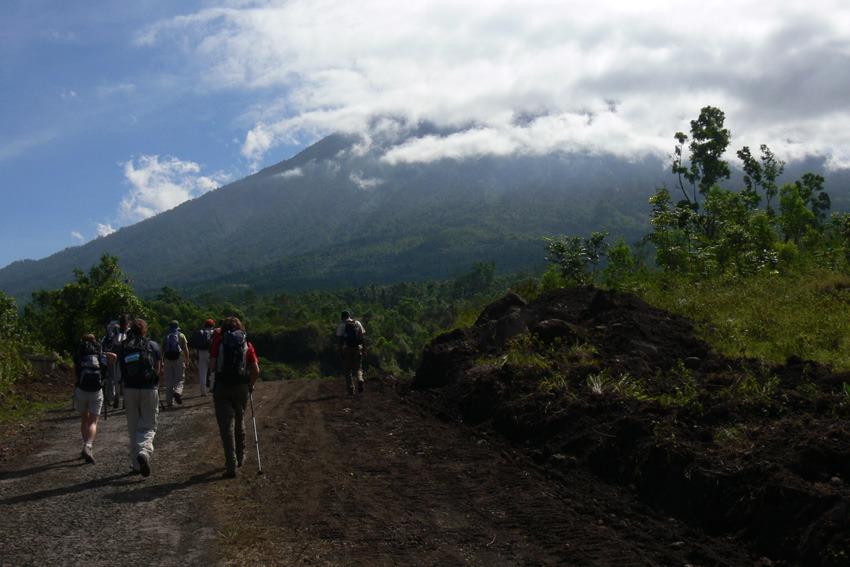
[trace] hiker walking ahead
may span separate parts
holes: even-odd
[[[159,407],[158,385],[161,366],[161,358],[159,345],[147,338],[148,326],[144,320],[136,319],[131,323],[129,336],[114,352],[109,354],[110,363],[119,365],[124,388],[131,466],[145,476],[149,476],[151,471],[150,464],[156,430]]]
[[[194,333],[190,342],[189,346],[195,349],[197,353],[197,363],[200,391],[202,396],[206,396],[208,390],[211,386],[211,373],[208,372],[209,368],[210,350],[213,338],[215,323],[212,319],[207,319],[203,328]]]
[[[102,389],[106,358],[93,333],[82,336],[82,341],[74,358],[75,378],[75,387],[74,406],[81,416],[81,432],[83,445],[81,456],[89,463],[94,463],[92,446],[95,439],[98,419],[104,400]]]
[[[223,322],[220,334],[215,335],[210,353],[212,367],[215,371],[214,404],[225,456],[225,475],[230,478],[235,478],[237,468],[243,465],[245,453],[245,429],[243,417],[247,406],[249,394],[252,390],[260,372],[257,355],[252,344],[248,340],[241,321],[235,317],[230,317]]]
[[[180,331],[178,321],[174,320],[169,323],[168,331],[163,340],[162,350],[164,361],[166,406],[171,408],[174,402],[182,405],[182,396],[184,381],[184,375],[189,363],[189,354],[186,336]]]
[[[107,326],[106,334],[101,343],[102,348],[104,352],[110,352],[119,346],[126,339],[129,332],[129,316],[126,314],[122,314],[116,323],[114,321]],[[121,393],[121,378],[118,366],[109,366],[108,371],[108,379],[106,383],[106,404],[111,403],[113,408],[117,409],[119,404],[119,400]]]
[[[341,323],[337,326],[336,334],[338,345],[338,350],[342,360],[348,394],[353,396],[355,392],[355,380],[357,392],[362,393],[364,388],[364,379],[362,367],[362,363],[365,352],[364,340],[365,330],[361,322],[353,319],[348,311],[343,311],[341,315]]]

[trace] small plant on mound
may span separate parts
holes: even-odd
[[[607,368],[602,371],[597,373],[591,374],[586,378],[586,384],[592,395],[601,396],[609,394],[618,396],[624,398],[640,400],[647,400],[651,398],[645,393],[643,386],[639,380],[627,373],[621,374],[615,377],[611,375],[610,371]]]
[[[655,383],[662,393],[656,397],[661,406],[671,407],[688,408],[700,410],[702,406],[699,402],[699,389],[697,383],[692,374],[680,359],[668,373],[656,375]]]

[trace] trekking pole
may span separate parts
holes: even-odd
[[[253,426],[255,437],[255,443],[257,455],[258,474],[263,474],[260,455],[259,442],[254,408],[252,392],[249,392],[249,397],[252,413],[252,418]]]

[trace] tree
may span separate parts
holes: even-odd
[[[731,132],[724,127],[725,113],[717,107],[707,106],[702,108],[697,119],[690,122],[690,138],[684,132],[677,132],[674,136],[677,142],[674,151],[672,172],[677,175],[680,187],[687,201],[694,207],[698,202],[696,190],[703,195],[721,179],[728,179],[730,175],[728,164],[723,159],[723,155],[730,142]],[[684,188],[683,178],[692,186],[693,192],[692,198]],[[687,165],[685,165],[684,146],[691,139],[688,147],[690,154]]]
[[[743,164],[745,189],[741,192],[748,204],[753,209],[758,206],[761,199],[758,193],[760,189],[765,196],[767,214],[773,217],[772,200],[778,192],[777,180],[784,170],[785,162],[777,159],[773,153],[765,143],[760,146],[761,154],[760,161],[753,156],[748,145],[741,148],[737,153]]]
[[[607,236],[607,232],[592,232],[590,238],[584,238],[575,236],[569,237],[545,238],[547,245],[547,253],[546,260],[558,266],[565,281],[569,283],[584,284],[590,283],[594,280],[597,267],[607,247],[604,241]]]
[[[780,191],[780,214],[778,220],[786,241],[791,241],[798,244],[808,228],[816,225],[816,215],[806,206],[806,202],[801,194],[801,186],[795,183],[784,185]]]
[[[805,205],[814,215],[815,221],[818,225],[822,224],[826,219],[827,212],[831,207],[831,201],[829,196],[824,190],[824,184],[825,180],[823,176],[809,172],[804,174],[801,179],[794,182],[799,194]]]
[[[84,333],[98,333],[109,320],[116,318],[123,312],[138,317],[145,316],[144,306],[126,282],[126,277],[119,267],[117,258],[104,253],[99,263],[91,268],[87,274],[78,269],[74,271],[75,279],[57,290],[41,290],[33,293],[33,300],[25,309],[25,322],[28,331],[44,345],[58,351],[72,352]]]

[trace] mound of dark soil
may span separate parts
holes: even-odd
[[[775,561],[816,566],[850,565],[850,399],[843,386],[850,376],[837,374],[820,364],[793,358],[780,367],[767,367],[754,360],[724,358],[696,336],[691,322],[653,307],[631,295],[577,287],[548,294],[529,304],[513,293],[486,308],[473,327],[444,334],[428,345],[412,386],[417,395],[442,415],[481,427],[490,427],[528,447],[538,460],[554,468],[584,464],[604,480],[632,487],[644,500],[670,514],[715,534],[730,535]]]

